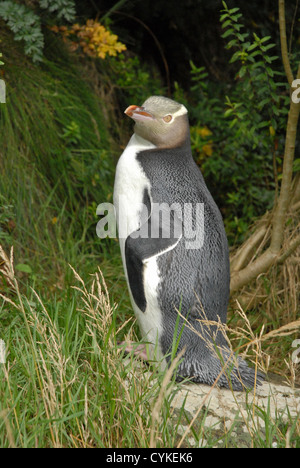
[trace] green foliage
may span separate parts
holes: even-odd
[[[240,81],[239,86],[240,95],[235,92],[234,101],[227,97],[227,104],[228,108],[225,114],[226,117],[231,117],[231,127],[237,127],[236,135],[237,139],[242,135],[246,135],[252,139],[253,149],[261,144],[261,133],[255,130],[272,127],[275,132],[283,121],[277,118],[286,115],[287,111],[288,97],[282,94],[285,84],[275,80],[276,77],[284,79],[283,71],[277,71],[275,67],[278,56],[270,53],[276,44],[269,43],[270,35],[260,39],[254,32],[251,41],[248,32],[243,32],[243,25],[239,23],[241,16],[238,8],[228,9],[227,4],[223,2],[225,8],[222,12],[221,19],[222,27],[225,31],[222,37],[227,39],[226,49],[234,51],[229,63],[236,63],[239,68],[235,79]],[[268,150],[269,143],[265,141]]]
[[[121,54],[116,58],[111,58],[106,62],[109,69],[110,78],[117,88],[118,90],[121,101],[127,102],[131,99],[138,104],[143,102],[149,95],[164,94],[165,90],[161,83],[161,79],[158,74],[155,74],[155,70],[150,70],[148,66],[141,61],[138,56],[128,56]]]
[[[25,54],[31,57],[34,62],[42,61],[43,57],[44,37],[41,28],[41,24],[40,17],[31,9],[23,5],[11,0],[1,2],[0,15],[6,22],[9,27],[13,32],[15,40],[20,41],[24,41],[24,48]],[[75,17],[75,5],[73,0],[56,0],[52,1],[44,0],[40,0],[40,6],[48,11],[50,14],[55,13],[58,20],[63,19],[67,21],[73,21]]]
[[[29,59],[20,59],[9,51],[6,65],[9,70],[9,91],[6,105],[0,106],[0,121],[1,125],[0,140],[0,240],[8,246],[14,244],[16,253],[17,263],[29,264],[33,272],[39,271],[38,277],[41,284],[46,280],[56,282],[67,262],[75,264],[85,262],[86,258],[100,253],[101,247],[106,248],[106,242],[102,242],[100,247],[96,234],[97,220],[95,206],[104,201],[108,201],[112,196],[114,162],[109,149],[107,130],[103,121],[102,104],[82,78],[78,69],[64,58],[59,61],[58,53],[56,62],[44,60],[43,68],[36,74],[36,68],[31,66]],[[9,40],[5,45],[6,50]]]
[[[13,31],[15,40],[20,41],[24,41],[24,48],[25,54],[30,56],[34,62],[42,61],[42,53],[44,45],[44,38],[41,29],[40,18],[31,10],[23,5],[18,4],[13,1],[5,1],[1,3],[0,15],[7,23],[10,29]]]
[[[178,386],[174,384],[174,376],[167,376],[168,369],[162,372],[155,361],[146,366],[138,362],[132,352],[125,358],[120,343],[125,322],[118,322],[123,312],[124,304],[115,305],[100,272],[94,273],[88,283],[76,271],[72,277],[72,287],[64,288],[59,294],[53,293],[48,297],[35,290],[31,266],[20,263],[10,268],[11,288],[6,292],[1,289],[1,337],[6,347],[6,364],[0,366],[0,445],[4,448],[11,446],[27,448],[74,447],[116,447],[121,448],[136,447],[160,447],[176,447],[182,436],[182,427],[191,427],[184,439],[184,446],[195,445],[234,447],[246,446],[259,447],[285,446],[298,447],[300,442],[298,424],[300,419],[291,412],[285,421],[281,411],[272,415],[270,409],[271,395],[264,406],[250,395],[240,407],[236,405],[236,419],[230,428],[213,425],[206,418],[210,413],[204,408],[193,421],[186,395],[179,410],[172,404],[178,395]],[[27,288],[20,295],[19,279],[23,274],[30,278]],[[135,338],[131,328],[126,336],[127,341]],[[0,258],[2,280],[3,264],[3,254]],[[175,349],[176,333],[172,344]]]
[[[300,170],[300,158],[298,158],[294,160],[293,169],[294,172],[299,172]]]
[[[3,63],[0,59],[0,67],[2,65],[4,65],[4,61]],[[0,58],[2,57],[2,53],[0,53]]]
[[[86,69],[76,68],[61,47],[54,47],[53,59],[49,58],[50,44],[45,48],[48,54],[42,65],[35,67],[20,53],[16,53],[17,44],[9,39],[4,46],[9,90],[7,104],[0,107],[0,244],[14,245],[15,271],[22,293],[19,297],[0,276],[0,291],[8,296],[7,303],[0,302],[2,334],[8,349],[8,361],[0,380],[0,445],[32,446],[148,446],[153,415],[153,402],[161,397],[162,381],[152,379],[157,375],[137,369],[132,358],[124,360],[116,344],[121,339],[131,337],[132,331],[126,321],[132,313],[117,243],[113,241],[98,241],[95,234],[97,219],[95,215],[97,203],[111,200],[115,162],[103,113],[115,112],[129,104],[140,104],[149,94],[165,94],[157,75],[138,58],[123,56],[98,63],[97,88],[101,91],[96,95],[86,83]],[[193,84],[189,106],[191,116],[193,149],[225,217],[226,225],[232,242],[236,231],[240,240],[252,219],[272,204],[273,186],[273,152],[277,158],[283,146],[283,131],[285,124],[285,90],[273,89],[272,79],[277,87],[277,75],[267,70],[268,59],[262,56],[262,48],[269,45],[267,40],[239,36],[242,28],[232,26],[232,53],[239,51],[231,62],[238,77],[234,86],[209,82],[206,70],[191,64]],[[157,428],[157,445],[172,446],[177,445],[183,407],[178,421],[171,418],[170,400],[173,394],[167,389]],[[265,420],[269,436],[267,442],[270,446],[274,439],[283,447],[286,442],[295,443],[296,423],[291,420],[283,428],[267,414]],[[102,290],[90,286],[92,272],[98,263],[101,267],[110,293],[111,303],[119,303],[118,309],[105,311]],[[84,278],[86,287],[77,276],[79,289],[68,287],[75,282],[66,263],[73,264]],[[265,442],[259,430],[251,433],[253,445],[263,446]],[[205,435],[208,446],[216,446],[221,435]],[[175,98],[186,103],[185,95],[177,84]],[[113,120],[115,142],[119,142],[121,138]],[[202,441],[204,428],[192,430]],[[106,88],[110,91],[109,98],[101,99]],[[226,20],[234,21],[235,12],[231,12]],[[129,120],[118,118],[125,125],[133,125]],[[276,61],[271,60],[270,70],[275,70]],[[230,433],[225,433],[225,445],[230,439]],[[59,2],[42,2],[52,7]],[[101,308],[95,308],[97,300],[101,302]],[[115,153],[119,155],[122,149],[118,146]],[[32,290],[37,285],[39,296]],[[132,385],[123,384],[132,378]],[[252,406],[248,415],[255,415]],[[241,54],[239,40],[245,53]],[[116,331],[122,325],[121,334]]]
[[[111,239],[99,240],[96,235],[96,226],[99,219],[96,215],[96,208],[100,202],[112,202],[113,180],[116,161],[121,151],[119,144],[122,127],[128,139],[130,120],[120,118],[120,127],[114,123],[112,134],[115,142],[112,146],[108,133],[108,121],[104,119],[104,112],[115,116],[116,109],[124,109],[132,102],[140,103],[150,94],[164,92],[159,90],[159,80],[152,77],[149,70],[139,60],[123,55],[120,60],[111,56],[107,61],[95,61],[103,88],[96,95],[85,80],[89,81],[90,73],[74,65],[74,61],[58,39],[48,32],[46,36],[46,57],[41,65],[34,67],[22,53],[22,48],[12,40],[12,34],[6,30],[3,36],[3,47],[6,51],[6,67],[9,72],[9,89],[6,106],[0,106],[0,193],[3,197],[0,201],[0,239],[7,247],[14,245],[17,264],[29,265],[41,288],[46,283],[56,283],[58,277],[63,282],[70,278],[66,264],[83,265],[88,272],[101,259],[102,263],[107,260],[111,268],[114,263],[110,257],[116,253],[117,261],[114,269],[119,273],[121,269],[117,242]],[[101,97],[107,89],[112,97],[103,102]],[[118,291],[125,295],[124,284]],[[126,68],[129,72],[130,78],[126,80]]]
[[[74,0],[40,0],[40,6],[45,9],[46,9],[51,13],[55,13],[56,17],[60,20],[63,19],[69,22],[70,22],[74,21],[76,12],[75,9],[75,4]]]
[[[8,199],[2,194],[0,192],[0,243],[7,243],[8,246],[12,241],[12,235],[13,229],[15,225],[15,216],[14,209],[13,205],[9,203]]]
[[[249,33],[244,31],[238,8],[229,9],[224,2],[221,18],[222,25],[225,30],[223,37],[227,40],[226,48],[232,52],[230,62],[235,74],[235,84],[221,83],[215,84],[208,80],[208,75],[203,67],[197,67],[191,62],[191,72],[193,84],[191,91],[192,107],[189,103],[192,126],[191,130],[193,151],[218,204],[222,210],[230,243],[242,241],[253,219],[272,207],[275,187],[274,178],[274,163],[278,165],[278,173],[282,162],[280,157],[283,153],[286,119],[289,102],[288,88],[282,71],[276,69],[278,57],[272,51],[274,47],[268,36],[260,39],[255,33],[251,39]],[[180,91],[177,86],[176,95],[181,98]]]

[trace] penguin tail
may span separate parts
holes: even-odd
[[[214,385],[236,391],[243,391],[252,389],[262,384],[265,378],[264,374],[256,368],[251,368],[241,357],[236,355],[232,349],[226,333],[226,325],[219,320],[216,322],[206,319],[204,311],[192,310],[190,320],[186,318],[179,323],[179,319],[182,315],[178,315],[174,334],[173,343],[177,344],[173,347],[171,355],[166,361],[171,362],[180,352],[184,350],[184,354],[177,367],[176,378],[179,381],[187,378],[193,382]],[[166,345],[163,351],[169,351]]]
[[[236,391],[242,391],[249,390],[261,385],[265,379],[265,374],[264,374],[256,368],[249,367],[247,363],[240,357],[236,357],[232,358],[232,353],[228,357],[226,362],[223,366],[224,369],[225,365],[226,367],[220,376],[224,373],[225,378],[222,378],[222,382],[224,387],[232,389]],[[226,364],[228,363],[228,367]]]
[[[206,349],[205,358],[202,351],[202,359],[197,358],[197,354],[188,349],[185,354],[183,360],[180,364],[177,371],[176,380],[180,381],[187,378],[196,383],[201,383],[211,385],[215,384],[219,387],[230,389],[237,391],[243,391],[250,390],[262,384],[265,379],[265,375],[260,371],[255,368],[250,368],[246,362],[241,357],[233,355],[229,348],[218,347],[214,354],[211,349]]]

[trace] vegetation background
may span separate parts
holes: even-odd
[[[178,442],[177,430],[184,412],[174,421],[170,406],[172,393],[163,391],[170,384],[154,371],[136,370],[133,358],[124,359],[118,343],[124,339],[140,338],[132,314],[116,239],[97,239],[97,204],[111,200],[116,163],[132,132],[132,124],[122,114],[128,104],[141,104],[149,95],[162,94],[183,102],[189,110],[193,154],[222,213],[230,245],[232,264],[232,296],[228,323],[233,346],[262,368],[272,372],[294,385],[299,385],[299,365],[292,362],[292,344],[299,335],[299,267],[300,158],[299,141],[296,137],[299,105],[291,105],[292,83],[300,74],[299,0],[289,2],[264,0],[250,2],[189,0],[185,1],[112,0],[36,0],[14,1],[0,1],[0,78],[6,83],[6,103],[0,103],[0,335],[6,346],[6,364],[0,364],[0,446],[37,447],[112,447],[173,446]],[[251,433],[251,446],[271,446],[274,441],[285,447],[287,430],[292,444],[300,446],[299,423],[288,428],[277,421],[270,423],[268,434]],[[201,425],[190,429],[194,436],[214,446],[219,439],[226,446],[236,445],[228,436],[204,433]]]

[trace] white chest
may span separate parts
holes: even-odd
[[[150,192],[150,183],[136,157],[137,152],[149,149],[156,148],[153,144],[134,134],[127,145],[118,162],[116,172],[114,190],[114,204],[116,211],[119,236],[120,247],[125,274],[127,278],[125,254],[125,242],[127,237],[133,232],[140,228],[140,218],[145,188]],[[138,320],[142,335],[153,345],[150,353],[160,357],[160,352],[158,344],[158,340],[162,330],[161,315],[157,301],[157,289],[159,282],[159,276],[157,267],[156,258],[148,259],[144,264],[144,281],[145,295],[147,302],[146,312],[142,312],[135,303],[131,294],[131,300],[133,308]]]
[[[146,176],[141,166],[136,158],[136,154],[141,151],[156,147],[153,144],[134,134],[131,138],[127,146],[119,159],[116,170],[114,190],[114,205],[116,209],[118,229],[119,233],[121,252],[123,257],[123,250],[126,238],[133,232],[139,228],[140,216],[145,188],[150,189],[149,181]]]

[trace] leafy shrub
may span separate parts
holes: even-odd
[[[192,148],[212,192],[223,213],[230,242],[242,241],[253,219],[272,207],[275,187],[274,173],[280,173],[289,96],[283,72],[276,70],[278,56],[271,52],[275,45],[270,42],[270,37],[259,38],[255,33],[251,39],[249,32],[245,32],[240,20],[241,16],[238,8],[229,9],[225,3],[221,16],[222,27],[226,30],[223,35],[227,42],[226,48],[233,52],[230,62],[235,72],[235,84],[221,83],[216,84],[208,80],[208,75],[203,67],[198,68],[191,62],[191,74],[193,83],[190,100],[191,134]],[[182,100],[183,94],[177,85],[175,95]]]
[[[167,93],[162,84],[160,75],[155,73],[155,69],[150,69],[147,64],[143,63],[141,59],[137,56],[133,56],[122,54],[116,58],[112,58],[108,60],[107,64],[110,76],[114,85],[117,89],[120,100],[122,105],[127,105],[131,99],[132,103],[141,104],[145,99],[151,95],[163,94]]]
[[[25,6],[11,0],[1,2],[0,15],[4,20],[12,31],[13,31],[15,40],[20,41],[24,41],[24,48],[25,54],[31,57],[34,62],[38,62],[43,59],[44,37],[41,28],[41,21],[39,16],[31,9]],[[63,19],[67,21],[73,21],[75,17],[75,5],[73,0],[40,0],[40,7],[46,9],[50,14],[55,13],[57,19]]]
[[[122,51],[126,50],[126,46],[118,41],[118,37],[107,30],[104,26],[93,20],[87,20],[86,25],[73,24],[71,27],[61,26],[62,27],[56,26],[51,27],[52,31],[61,33],[64,39],[69,45],[72,51],[76,51],[80,46],[84,53],[90,56],[104,59],[107,55],[111,56],[115,56]]]
[[[5,1],[1,3],[0,15],[7,23],[10,29],[13,31],[15,40],[20,41],[24,41],[24,48],[25,54],[30,56],[34,62],[41,61],[42,59],[42,53],[44,45],[44,38],[41,29],[40,18],[31,10],[23,5],[18,4],[12,1]]]
[[[12,33],[5,31],[5,42],[3,48],[6,52],[6,65],[9,70],[9,89],[6,105],[0,105],[0,118],[2,130],[0,134],[0,193],[6,196],[0,200],[0,240],[7,245],[14,244],[18,263],[29,264],[34,272],[39,271],[39,281],[57,278],[65,261],[72,263],[98,249],[98,254],[104,244],[97,243],[96,230],[97,219],[94,205],[108,200],[113,186],[113,165],[103,113],[103,105],[82,77],[82,69],[66,59],[63,50],[56,47],[56,61],[44,60],[43,67],[34,68],[12,40]]]
[[[45,9],[46,9],[51,13],[55,13],[56,17],[60,20],[61,19],[63,19],[69,22],[70,22],[74,21],[76,12],[75,9],[75,4],[74,0],[40,0],[40,6]]]
[[[11,235],[15,228],[15,215],[13,207],[4,195],[0,193],[0,242],[7,242],[7,243],[11,242]]]
[[[230,63],[238,62],[240,66],[235,79],[240,81],[239,88],[240,95],[235,93],[234,100],[230,100],[227,95],[226,99],[228,108],[225,115],[232,118],[230,125],[237,128],[236,137],[244,134],[250,138],[254,149],[261,144],[261,132],[256,132],[257,129],[265,128],[270,129],[270,134],[272,138],[276,130],[283,122],[276,118],[286,114],[286,106],[281,111],[281,104],[288,104],[282,101],[282,83],[275,80],[276,75],[284,80],[282,71],[276,71],[272,64],[278,60],[278,55],[270,55],[271,49],[275,47],[274,43],[269,43],[270,35],[260,39],[254,32],[252,42],[248,32],[242,32],[243,27],[239,22],[241,15],[238,8],[229,9],[224,1],[224,8],[220,20],[225,31],[222,37],[228,39],[226,48],[233,51]],[[270,146],[269,141],[264,141],[267,150]]]

